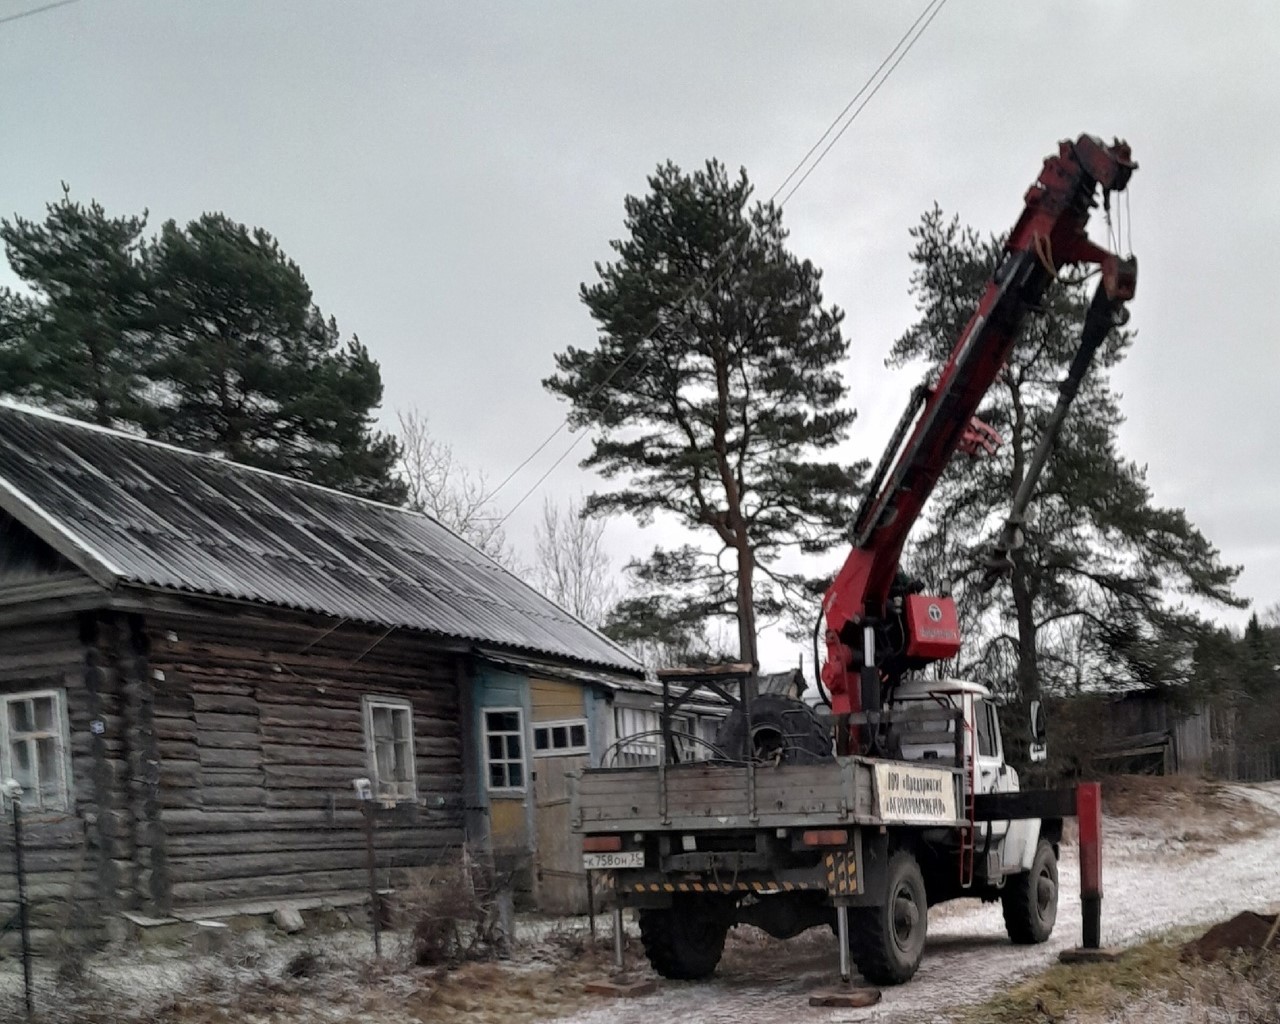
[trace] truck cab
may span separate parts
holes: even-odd
[[[906,761],[955,762],[957,720],[963,721],[963,762],[968,775],[966,790],[974,795],[1016,793],[1020,788],[1019,771],[1007,762],[997,707],[989,688],[979,683],[954,678],[932,679],[917,677],[903,680],[886,706],[892,720],[898,711],[910,724],[890,728],[890,755]],[[1039,817],[1008,820],[977,821],[973,833],[975,867],[969,884],[984,887],[987,894],[998,893],[1006,878],[1031,869],[1043,825]],[[932,887],[930,903],[950,898],[942,893],[954,890],[950,880],[937,879]],[[1039,710],[1033,711],[1032,740],[1040,740]],[[1033,743],[1033,756],[1043,756],[1043,747]],[[1056,846],[1058,838],[1050,824],[1050,841]],[[929,716],[930,709],[937,709],[937,716]]]

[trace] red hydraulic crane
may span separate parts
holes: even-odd
[[[906,671],[958,653],[961,639],[953,599],[905,592],[897,584],[901,553],[907,537],[955,450],[992,451],[999,438],[973,415],[1012,352],[1023,322],[1062,267],[1097,264],[1102,273],[1078,351],[1061,389],[1058,404],[1017,495],[993,565],[998,565],[1019,542],[1018,527],[1056,433],[1093,355],[1111,327],[1125,315],[1122,304],[1134,295],[1137,261],[1110,253],[1088,240],[1085,228],[1099,188],[1109,209],[1110,193],[1124,190],[1135,167],[1128,145],[1085,136],[1061,143],[1058,154],[1048,158],[1009,237],[1001,259],[934,385],[917,389],[873,475],[854,522],[854,548],[824,596],[826,659],[821,672],[838,723],[859,710],[875,715],[882,707],[882,689],[890,689]],[[837,743],[842,754],[856,746],[857,730],[838,727]],[[864,731],[870,748],[876,743],[874,727]]]

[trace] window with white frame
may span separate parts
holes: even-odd
[[[568,720],[537,723],[533,724],[534,756],[558,756],[587,754],[590,752],[587,735],[587,719]]]
[[[47,690],[0,695],[0,768],[5,779],[14,778],[22,787],[21,803],[24,809],[35,811],[67,811],[70,807],[69,746],[64,693],[60,690]]]
[[[523,714],[520,708],[492,708],[484,710],[484,720],[486,772],[489,792],[523,792],[526,787]]]
[[[412,800],[416,798],[416,780],[412,707],[408,700],[384,697],[366,697],[364,701],[364,725],[366,745],[375,798],[386,800]]]

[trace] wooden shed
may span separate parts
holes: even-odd
[[[1112,771],[1138,771],[1171,774],[1202,775],[1210,770],[1212,743],[1210,710],[1204,700],[1191,700],[1177,690],[1136,687],[1093,696],[1093,703],[1101,705],[1090,713],[1092,739],[1097,747],[1091,759],[1094,764]]]
[[[530,802],[532,752],[588,758],[605,743],[608,694],[643,674],[628,655],[428,517],[110,430],[0,402],[0,776],[22,783],[27,865],[38,927],[102,931],[123,912],[194,917],[257,905],[338,903],[357,899],[365,880],[362,816],[352,780],[369,778],[378,809],[377,860],[381,884],[395,884],[395,874],[503,834],[504,801]],[[11,832],[0,828],[0,930],[15,910]],[[537,828],[531,819],[512,841],[534,856]],[[492,699],[498,676],[518,698]],[[549,718],[542,690],[566,705]]]

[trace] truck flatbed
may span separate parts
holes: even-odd
[[[817,764],[764,766],[714,761],[655,766],[588,769],[580,773],[572,789],[573,828],[586,832],[705,831],[765,828],[817,828],[861,825],[962,827],[967,824],[962,816],[964,773],[955,767],[847,755]]]

